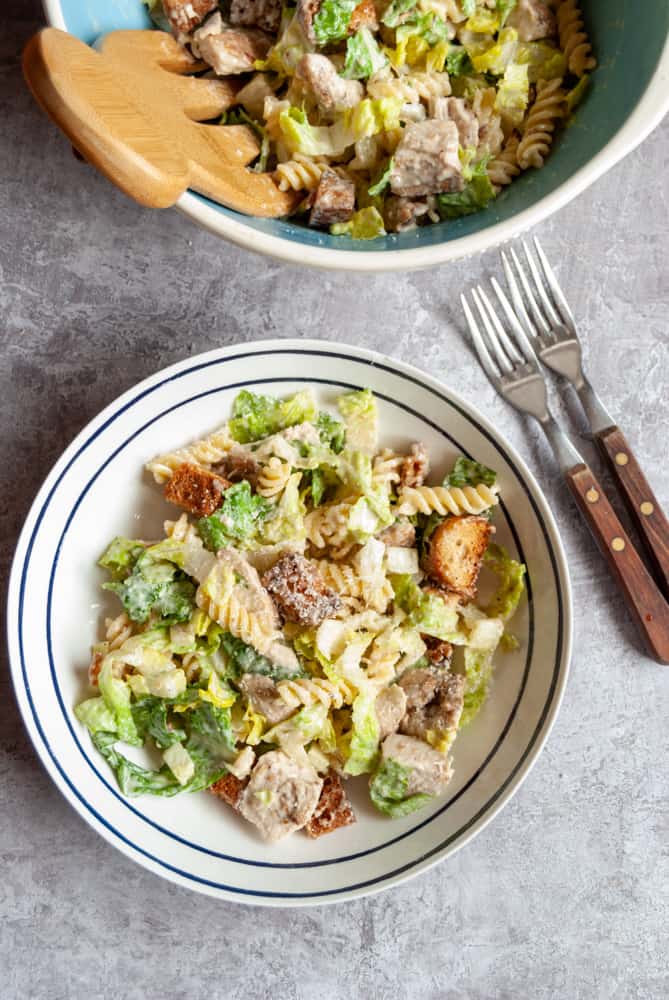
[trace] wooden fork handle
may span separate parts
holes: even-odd
[[[590,468],[584,464],[579,464],[566,473],[567,481],[577,503],[621,590],[650,655],[658,662],[669,664],[669,606],[638,554]]]
[[[622,432],[616,425],[595,435],[598,445],[609,463],[630,513],[644,541],[658,581],[665,594],[669,599],[669,523],[631,449]]]

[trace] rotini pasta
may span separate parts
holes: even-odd
[[[407,515],[418,513],[428,514],[434,512],[440,515],[480,514],[499,503],[497,488],[480,484],[476,486],[457,487],[425,486],[403,489],[399,496],[397,510],[398,514]]]
[[[170,453],[159,455],[146,464],[146,469],[153,474],[155,481],[159,483],[166,482],[179,466],[188,463],[207,468],[221,461],[235,444],[230,435],[229,426],[226,424],[203,439],[198,440],[186,447]]]
[[[524,170],[530,167],[540,168],[543,164],[552,144],[554,131],[557,123],[565,114],[566,109],[565,96],[561,79],[555,79],[548,82],[542,81],[537,82],[536,96],[528,116],[522,137],[517,148],[517,163]]]
[[[163,794],[210,786],[230,797],[264,835],[284,834],[311,821],[326,776],[330,790],[337,774],[370,774],[373,790],[389,756],[411,772],[415,759],[433,755],[435,796],[444,789],[451,771],[447,758],[461,718],[472,717],[485,698],[492,656],[521,592],[523,568],[497,546],[489,546],[498,491],[495,472],[461,455],[446,479],[459,487],[429,486],[430,456],[422,442],[405,442],[396,451],[378,446],[378,406],[370,390],[351,391],[338,399],[341,421],[320,410],[311,390],[280,401],[245,390],[233,404],[235,451],[227,427],[149,463],[159,482],[186,456],[207,470],[224,455],[227,480],[206,517],[183,515],[163,523],[164,538],[155,542],[116,537],[101,559],[124,610],[106,621],[102,641],[94,647],[88,674],[94,693],[74,709],[125,789],[137,779],[137,788]],[[119,744],[143,742],[164,755],[156,772],[128,765]],[[489,606],[476,604],[478,574],[484,562],[504,582]],[[197,473],[186,496],[165,494],[175,506],[198,510],[196,493],[208,491],[212,477]],[[451,672],[451,641],[476,651],[473,669],[465,649],[465,675]],[[314,786],[307,808],[291,790],[295,778]],[[385,794],[371,796],[384,812]],[[424,801],[410,796],[402,811]],[[329,797],[319,817],[332,813]],[[487,670],[478,668],[483,653]]]
[[[499,189],[510,184],[514,178],[520,173],[517,157],[518,151],[519,139],[516,135],[512,135],[502,150],[488,165],[488,175],[493,186]]]
[[[565,56],[569,70],[579,78],[596,67],[596,60],[592,54],[592,48],[584,28],[584,23],[578,0],[562,0],[557,10],[557,16],[560,44]]]

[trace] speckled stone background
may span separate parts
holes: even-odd
[[[19,51],[41,20],[39,0],[4,0],[0,19],[0,314],[2,318],[0,470],[0,555],[6,580],[16,536],[42,478],[68,442],[100,408],[144,376],[191,353],[260,337],[317,336],[365,345],[420,364],[478,403],[531,464],[554,507],[570,558],[576,610],[576,654],[563,708],[546,750],[515,799],[475,842],[439,867],[396,890],[352,904],[290,912],[225,905],[172,886],[126,860],[84,824],[59,794],[38,762],[18,716],[4,659],[0,673],[0,994],[4,1000],[193,1000],[197,998],[427,1000],[554,1000],[653,1000],[668,997],[667,932],[669,921],[669,670],[644,659],[620,598],[574,510],[542,438],[496,398],[460,337],[457,296],[462,286],[485,275],[495,263],[494,255],[407,277],[360,277],[303,272],[238,250],[197,229],[175,212],[149,212],[137,208],[81,163],[32,102],[19,74]],[[668,194],[669,126],[665,123],[644,145],[539,231],[546,249],[556,260],[581,326],[589,370],[642,458],[661,500],[669,504]]]

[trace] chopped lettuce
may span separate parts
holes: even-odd
[[[473,69],[469,55],[465,47],[461,45],[450,44],[446,52],[443,67],[449,74],[452,77],[462,76],[466,74],[471,73]]]
[[[529,100],[529,82],[527,65],[522,65],[511,62],[506,68],[503,78],[499,81],[495,103],[495,110],[499,112],[506,121],[516,127],[522,123]]]
[[[302,672],[289,670],[278,666],[251,647],[229,633],[225,633],[221,640],[221,645],[227,657],[227,675],[234,680],[245,674],[258,674],[267,676],[276,681],[304,676]]]
[[[407,790],[411,773],[410,769],[389,758],[384,761],[374,774],[370,782],[370,797],[372,802],[377,809],[392,818],[396,818],[408,815],[421,808],[430,800],[431,796],[424,794],[407,795]]]
[[[438,594],[420,588],[414,579],[408,575],[398,574],[390,577],[394,592],[396,605],[408,615],[408,623],[423,633],[444,640],[451,640],[458,629],[458,614],[456,609],[445,602]]]
[[[482,650],[469,647],[464,648],[464,657],[466,684],[464,698],[464,705],[459,726],[463,727],[472,721],[480,710],[486,699],[493,671],[493,663],[494,649]]]
[[[563,77],[567,71],[566,59],[563,52],[552,43],[547,41],[539,41],[535,42],[518,43],[513,59],[514,62],[520,65],[528,65],[528,75],[530,83],[536,83],[539,79],[550,80]]]
[[[346,430],[344,425],[338,420],[325,411],[319,411],[318,418],[316,424],[320,436],[321,442],[333,452],[338,455],[344,448],[346,436]]]
[[[473,460],[460,456],[456,461],[452,471],[445,477],[443,485],[449,487],[455,487],[476,486],[482,484],[493,486],[496,481],[497,475],[495,471]]]
[[[461,192],[437,195],[438,209],[442,219],[456,218],[474,213],[486,207],[495,198],[496,194],[486,169],[487,160],[481,160],[471,168],[463,173],[467,181],[466,185]]]
[[[317,410],[312,390],[305,390],[285,399],[251,393],[247,390],[242,390],[236,397],[233,403],[230,430],[232,437],[242,444],[256,441],[269,436],[294,425],[307,421],[316,420]]]
[[[347,43],[345,65],[340,75],[346,79],[366,79],[373,75],[387,65],[388,60],[382,53],[374,36],[368,27],[361,27],[354,35],[348,38]]]
[[[359,694],[354,701],[352,711],[352,722],[353,726],[349,748],[349,753],[344,769],[347,774],[358,775],[373,770],[377,758],[378,752],[380,730],[375,708],[375,692],[365,692]]]
[[[249,483],[245,480],[228,488],[223,495],[223,504],[213,514],[198,521],[197,529],[207,549],[214,552],[228,545],[242,541],[247,541],[255,535],[265,520],[275,509],[268,500],[252,492]]]
[[[188,751],[182,744],[176,742],[169,746],[163,753],[163,760],[181,786],[187,785],[194,775],[195,771],[195,763]]]
[[[408,19],[407,15],[415,11],[418,0],[393,0],[386,9],[381,19],[381,23],[386,26],[392,28],[398,27]]]
[[[285,6],[283,12],[282,21],[277,42],[269,51],[265,60],[257,60],[254,65],[255,70],[277,73],[280,77],[292,76],[302,56],[310,50],[299,20],[294,12],[294,8]]]
[[[304,537],[305,533],[304,522],[305,506],[300,494],[301,472],[296,472],[289,477],[278,504],[274,508],[273,515],[264,522],[261,538],[264,544],[276,544],[282,541],[297,541]]]
[[[583,99],[588,88],[589,84],[589,76],[585,74],[578,79],[578,83],[567,93],[566,97],[567,109],[569,113],[573,112]]]
[[[145,549],[144,545],[139,541],[119,536],[113,539],[103,555],[98,561],[98,565],[109,570],[114,579],[123,579],[131,572],[137,560]]]
[[[504,27],[509,15],[517,5],[517,0],[496,0],[496,6],[500,22],[500,27]]]
[[[315,39],[319,46],[324,46],[341,40],[346,37],[352,13],[357,5],[358,0],[323,0],[318,9],[313,21],[313,28]]]
[[[513,28],[502,28],[495,39],[470,42],[466,45],[474,70],[478,73],[490,73],[497,76],[501,76],[510,62],[514,61],[518,45],[518,34]]]
[[[499,14],[492,10],[483,9],[474,13],[467,21],[464,27],[466,31],[479,34],[493,34],[497,32],[500,26],[500,21]]]
[[[488,615],[501,618],[505,622],[509,620],[516,611],[525,588],[524,579],[526,571],[525,565],[511,558],[504,547],[495,543],[490,543],[485,554],[484,565],[499,577],[499,586],[486,610]]]
[[[182,791],[197,791],[209,786],[227,773],[225,765],[221,762],[210,758],[206,753],[196,752],[188,748],[189,753],[194,763],[193,775],[186,785],[182,785],[166,763],[160,770],[147,769],[131,761],[116,749],[115,744],[118,738],[112,733],[97,732],[92,738],[95,745],[115,773],[121,792],[129,797],[147,794],[170,797]]]
[[[373,455],[377,448],[378,434],[378,414],[376,400],[372,391],[368,388],[363,390],[354,390],[339,397],[337,403],[346,425],[347,440],[349,447]]]
[[[105,589],[115,592],[121,601],[129,617],[134,621],[140,623],[146,622],[151,612],[155,611],[163,617],[175,622],[187,621],[193,612],[195,588],[191,581],[184,576],[173,563],[155,557],[151,550],[142,548],[130,572],[122,579],[113,580],[103,585]]]
[[[292,106],[280,113],[279,124],[284,142],[290,151],[315,156],[339,156],[358,140],[398,127],[402,98],[387,98],[373,99],[365,98],[354,107],[337,115],[335,122],[329,126],[315,126],[310,124],[305,110]]]
[[[107,656],[104,661],[98,679],[99,690],[106,706],[115,721],[114,728],[118,739],[131,745],[141,745],[143,741],[137,730],[131,708],[131,691],[125,681],[113,675],[113,660],[111,656]]]
[[[85,725],[92,734],[101,731],[115,733],[117,726],[115,712],[108,707],[103,697],[99,696],[82,701],[74,710],[76,718]]]
[[[260,152],[254,164],[249,168],[258,173],[266,172],[271,146],[270,138],[267,133],[265,128],[257,119],[251,118],[243,108],[238,106],[223,113],[220,124],[229,125],[246,125],[254,132],[260,143]]]
[[[390,183],[390,179],[394,164],[394,158],[390,157],[385,166],[381,169],[374,183],[368,189],[368,194],[373,197],[380,195],[386,189]]]
[[[377,208],[373,206],[367,206],[354,213],[348,222],[332,224],[330,228],[331,235],[346,235],[354,239],[373,239],[386,235],[384,220]]]

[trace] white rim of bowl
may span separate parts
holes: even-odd
[[[190,192],[184,193],[174,206],[202,227],[240,247],[289,263],[321,269],[366,272],[382,272],[424,269],[475,254],[514,238],[562,208],[640,144],[661,121],[669,109],[669,40],[668,36],[655,72],[641,99],[626,122],[599,153],[553,192],[513,218],[489,227],[479,233],[427,247],[378,251],[354,251],[325,248],[298,243],[253,229],[243,222],[223,215]],[[59,0],[42,0],[47,19],[53,27],[67,30]]]
[[[25,726],[41,762],[62,794],[79,815],[108,842],[136,863],[171,882],[204,894],[250,905],[292,907],[332,904],[375,894],[405,882],[451,856],[467,844],[487,826],[520,788],[541,753],[559,712],[569,676],[573,644],[573,608],[571,582],[565,553],[557,526],[546,497],[531,471],[510,442],[501,436],[490,421],[477,409],[438,379],[407,363],[379,353],[344,343],[290,338],[247,342],[243,347],[250,355],[276,349],[338,353],[344,348],[353,358],[373,364],[387,365],[446,395],[474,418],[493,440],[501,445],[515,465],[522,480],[528,487],[544,519],[558,571],[558,581],[564,600],[563,648],[558,681],[541,733],[511,781],[488,811],[455,843],[376,886],[344,891],[341,895],[310,899],[275,899],[268,897],[243,897],[202,884],[194,884],[169,869],[146,858],[113,833],[90,812],[71,791],[45,747],[29,707],[23,682],[15,623],[18,615],[18,595],[27,546],[41,506],[53,484],[84,441],[120,409],[156,384],[172,377],[195,362],[202,363],[224,357],[240,350],[239,344],[189,357],[157,372],[133,386],[107,406],[83,428],[55,463],[31,505],[14,554],[8,591],[7,610],[7,636],[13,685]]]

